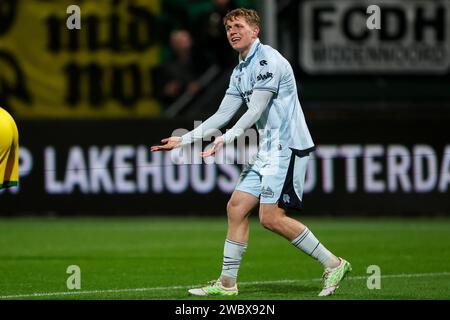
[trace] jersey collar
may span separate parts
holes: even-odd
[[[259,38],[256,38],[252,45],[248,54],[245,60],[244,61],[239,53],[239,65],[245,64],[248,61],[252,58],[260,44],[260,42]]]

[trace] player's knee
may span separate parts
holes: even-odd
[[[238,201],[236,201],[232,199],[230,199],[227,204],[227,207],[226,207],[228,215],[230,215],[230,213],[237,211],[237,209],[239,205]]]
[[[228,219],[234,220],[237,219],[241,219],[245,214],[242,209],[238,201],[234,200],[235,199],[230,199],[227,204],[227,213]]]

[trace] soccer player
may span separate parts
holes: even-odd
[[[18,159],[19,153],[18,130],[15,122],[11,115],[7,111],[0,107],[0,189],[6,188],[18,185]]]
[[[232,73],[228,89],[216,113],[192,131],[180,137],[171,137],[160,140],[165,144],[151,147],[151,151],[168,150],[189,144],[205,136],[209,130],[222,128],[233,116],[244,103],[249,108],[229,131],[215,139],[212,147],[200,154],[204,157],[211,156],[219,150],[223,145],[232,141],[255,123],[260,135],[259,147],[255,161],[247,165],[241,174],[236,187],[227,205],[228,227],[224,248],[222,271],[220,277],[204,287],[188,290],[191,295],[204,296],[208,295],[231,296],[238,294],[237,279],[239,267],[249,239],[249,224],[248,217],[251,210],[259,204],[259,216],[261,224],[266,228],[286,238],[296,247],[321,263],[325,270],[323,274],[323,288],[318,296],[327,296],[333,294],[342,280],[351,269],[350,263],[343,259],[337,257],[324,246],[304,224],[287,216],[287,208],[300,209],[302,204],[303,187],[309,155],[315,148],[298,99],[296,83],[292,69],[288,61],[277,51],[271,47],[261,43],[258,37],[260,29],[260,20],[255,10],[240,8],[229,12],[223,19],[229,44],[239,53],[239,62]]]

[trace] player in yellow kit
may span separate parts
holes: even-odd
[[[6,188],[18,185],[18,170],[19,148],[19,139],[18,130],[15,122],[11,115],[7,111],[0,107],[0,189]]]

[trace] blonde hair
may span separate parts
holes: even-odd
[[[224,26],[229,20],[233,20],[237,17],[243,17],[248,24],[252,26],[256,26],[260,29],[260,19],[257,12],[254,9],[238,8],[227,13],[223,20]]]

